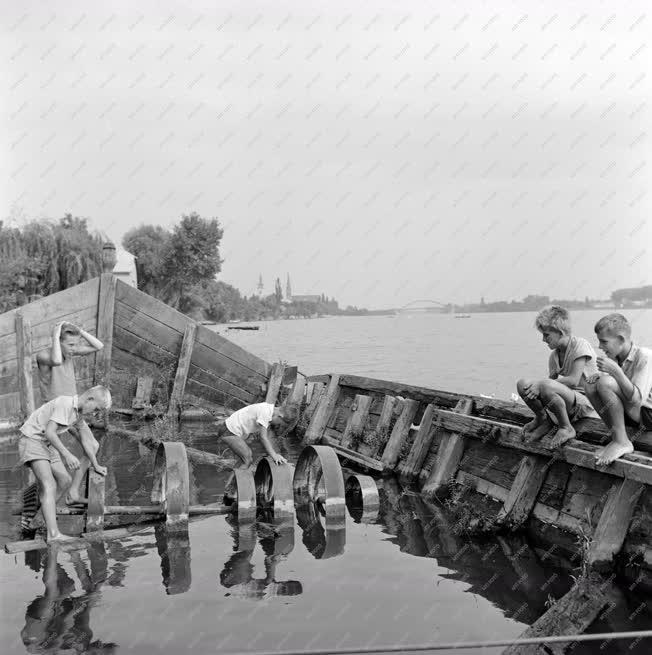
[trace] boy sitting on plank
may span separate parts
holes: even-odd
[[[549,379],[537,381],[520,379],[517,383],[518,393],[535,415],[534,419],[523,428],[523,437],[525,441],[534,441],[540,439],[553,429],[553,420],[557,426],[557,432],[549,443],[552,448],[558,447],[576,436],[576,432],[571,423],[586,417],[598,417],[585,394],[583,384],[587,377],[596,373],[596,354],[587,340],[580,337],[572,336],[569,312],[564,308],[553,305],[545,308],[536,316],[535,325],[542,335],[542,339],[552,351],[549,358]]]
[[[595,325],[594,329],[601,349],[607,357],[598,357],[597,364],[598,372],[588,378],[585,385],[588,398],[610,430],[612,438],[609,444],[596,453],[596,464],[607,465],[623,455],[632,452],[634,448],[626,433],[627,424],[641,431],[652,431],[652,350],[635,345],[631,338],[631,326],[623,314],[613,313],[602,317]]]
[[[74,471],[80,469],[80,461],[62,443],[58,435],[72,427],[77,427],[79,431],[75,433],[80,442],[86,456],[96,472],[106,476],[106,468],[97,463],[96,454],[99,446],[84,419],[99,414],[111,407],[111,396],[109,390],[102,386],[95,386],[78,396],[60,396],[46,403],[34,411],[20,429],[21,435],[18,443],[20,463],[30,468],[38,481],[40,501],[47,529],[47,541],[60,541],[73,538],[60,533],[57,525],[56,512],[56,503],[67,490],[73,481],[67,469]]]
[[[97,352],[103,348],[103,343],[95,337],[84,330],[68,322],[59,322],[53,329],[51,346],[49,350],[39,352],[36,357],[39,375],[39,386],[43,404],[60,396],[73,396],[77,394],[76,379],[73,358]],[[66,500],[66,504],[86,504],[86,499],[79,494],[79,487],[90,465],[88,458],[82,455],[79,468],[75,470]],[[70,427],[70,432],[79,442],[80,436],[76,428]],[[91,432],[83,420],[80,424],[80,429]]]
[[[252,450],[246,442],[252,434],[257,434],[266,451],[277,465],[286,464],[287,460],[277,452],[272,440],[272,431],[279,437],[288,432],[295,426],[298,419],[299,411],[297,405],[289,404],[276,407],[271,403],[263,402],[250,405],[238,410],[225,419],[218,421],[217,426],[218,430],[217,435],[242,461],[240,468],[249,468],[253,462]]]

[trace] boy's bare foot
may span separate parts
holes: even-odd
[[[623,455],[633,452],[634,448],[632,442],[628,440],[625,442],[612,442],[606,446],[600,455],[596,455],[596,464],[599,466],[608,465]]]
[[[88,499],[72,493],[68,493],[65,498],[65,502],[67,506],[76,505],[88,505]]]
[[[549,443],[550,448],[557,448],[559,447],[568,441],[573,439],[576,437],[576,433],[575,429],[571,426],[567,427],[558,428],[555,435],[551,439]]]
[[[553,428],[553,424],[549,420],[545,420],[542,422],[536,421],[536,425],[533,429],[526,431],[524,427],[523,437],[523,441],[527,443],[539,440],[543,437]]]
[[[70,541],[75,540],[75,537],[61,533],[56,534],[58,535],[52,536],[47,536],[47,543],[58,543]]]

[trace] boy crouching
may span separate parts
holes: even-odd
[[[111,406],[111,396],[109,390],[102,386],[96,386],[77,396],[59,396],[41,406],[32,413],[20,429],[21,435],[18,443],[20,463],[27,466],[33,471],[38,483],[40,501],[47,529],[47,541],[61,541],[73,538],[61,533],[58,528],[56,516],[56,503],[65,493],[73,481],[67,469],[75,472],[80,466],[80,461],[63,444],[58,435],[73,427],[79,431],[73,431],[95,471],[102,475],[106,475],[106,468],[99,465],[95,456],[99,446],[84,419],[96,416]]]

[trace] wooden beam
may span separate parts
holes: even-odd
[[[527,520],[535,505],[540,490],[546,477],[552,460],[548,460],[536,455],[526,455],[521,459],[518,470],[506,499],[497,517],[498,521],[513,527],[520,526]]]
[[[26,419],[35,409],[35,405],[32,374],[32,352],[31,329],[30,321],[24,318],[22,312],[16,312],[15,317],[15,326],[17,350],[17,361],[18,385],[20,396],[21,411]]]
[[[384,471],[384,465],[380,460],[361,454],[358,452],[341,446],[340,442],[336,439],[325,435],[322,439],[322,443],[325,445],[331,446],[337,453],[339,455],[366,468],[380,472]]]
[[[455,476],[464,452],[465,447],[463,433],[456,431],[444,435],[438,449],[436,458],[431,471],[422,489],[422,493],[428,496],[434,495],[448,486]],[[465,414],[470,414],[473,408],[473,401],[469,399],[462,399],[458,403],[452,415]]]
[[[102,349],[95,354],[95,369],[94,384],[99,385],[110,386],[111,360],[113,337],[114,312],[117,280],[112,273],[103,273],[100,278],[98,302],[96,337],[104,344]]]
[[[402,411],[395,423],[392,432],[383,452],[381,459],[384,465],[386,471],[393,470],[397,464],[402,446],[407,438],[413,421],[418,410],[420,404],[418,400],[409,399],[404,402]]]
[[[318,406],[305,433],[303,441],[304,446],[318,443],[322,439],[325,427],[336,405],[339,395],[339,375],[333,375],[325,392],[321,395]]]
[[[621,551],[638,500],[646,485],[627,479],[625,479],[614,484],[610,490],[605,504],[592,538],[589,550],[589,563],[595,565],[612,565],[613,558]]]
[[[350,448],[354,440],[358,442],[368,418],[371,405],[373,398],[370,396],[357,394],[355,397],[352,407],[353,410],[347,422],[340,444],[343,448]]]
[[[149,376],[142,376],[137,378],[137,385],[135,397],[132,401],[132,409],[143,409],[150,406],[151,397],[153,382],[153,378]]]
[[[280,363],[273,364],[271,373],[267,385],[265,402],[273,404],[277,404],[276,403],[283,379],[286,366]]]
[[[589,578],[580,578],[577,584],[566,594],[552,605],[535,623],[519,635],[518,639],[539,638],[550,636],[574,635],[583,633],[609,602],[609,598],[605,590],[609,584],[596,576]],[[559,655],[566,652],[573,642],[547,644],[543,643],[534,644],[515,644],[502,651],[502,655]]]
[[[436,430],[436,425],[432,423],[435,410],[435,404],[429,404],[424,412],[417,434],[409,454],[405,460],[399,464],[398,471],[400,475],[410,480],[416,478],[421,470],[427,454],[429,452]]]
[[[389,428],[394,413],[394,409],[398,400],[395,396],[385,396],[378,421],[373,432],[374,440],[378,441],[378,445],[369,445],[363,442],[359,447],[361,453],[371,457],[376,457],[383,450],[389,438]]]
[[[180,351],[174,383],[168,406],[167,416],[178,416],[185,389],[195,338],[197,328],[197,324],[193,322],[189,322],[186,327]]]
[[[537,443],[523,443],[522,438],[522,431],[520,427],[500,422],[437,409],[437,415],[442,428],[450,432],[463,434],[468,437],[475,438],[531,454],[542,455],[582,467],[652,485],[652,458],[637,452],[621,457],[608,466],[597,467],[595,453],[599,449],[596,445],[576,440],[572,440],[561,448],[552,451]]]

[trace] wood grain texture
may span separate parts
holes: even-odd
[[[17,343],[17,366],[18,388],[20,394],[21,408],[24,418],[27,418],[35,409],[34,392],[32,374],[32,358],[31,325],[29,319],[25,319],[21,311],[15,314],[15,327]]]
[[[170,416],[178,416],[186,386],[192,353],[194,347],[197,325],[193,322],[189,322],[186,326],[185,331],[180,350],[172,392],[169,401],[167,414]]]
[[[105,346],[95,354],[95,373],[94,380],[96,385],[110,386],[111,368],[111,361],[113,341],[114,312],[116,292],[116,278],[110,273],[104,273],[100,278],[98,301],[97,324],[97,337]]]

